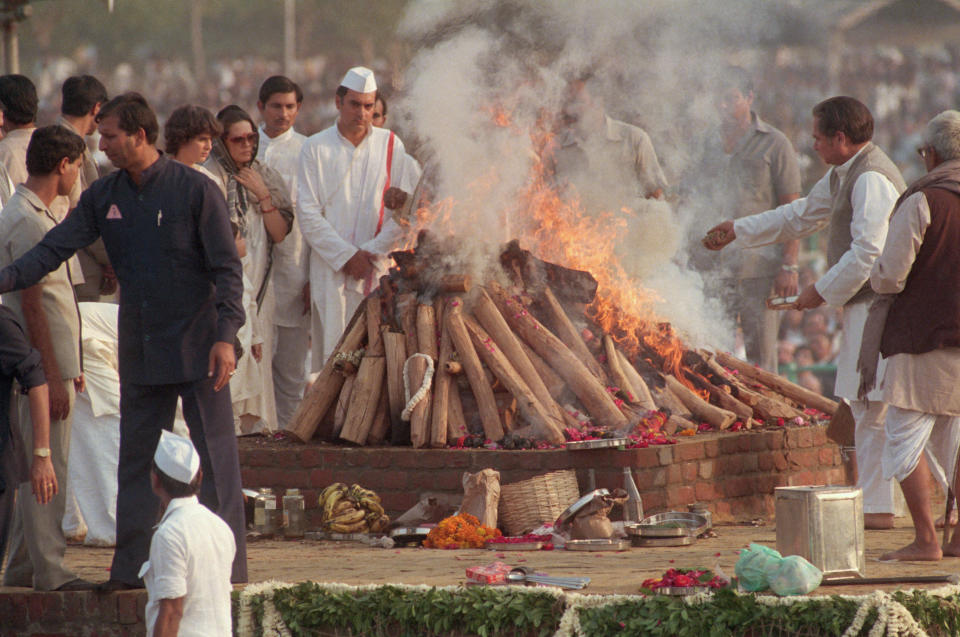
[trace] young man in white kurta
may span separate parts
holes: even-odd
[[[886,407],[878,391],[871,392],[866,401],[858,399],[859,375],[855,367],[871,298],[855,299],[869,279],[871,269],[886,240],[889,217],[900,191],[888,177],[874,170],[867,170],[857,175],[850,191],[850,203],[853,211],[850,226],[851,243],[836,263],[812,286],[802,291],[797,305],[799,309],[808,309],[824,303],[843,308],[842,341],[837,358],[837,373],[834,393],[848,402],[856,423],[855,435],[858,464],[858,485],[864,490],[863,508],[867,527],[891,525],[894,509],[894,481],[883,478],[880,462],[885,438],[883,425]],[[813,187],[807,196],[765,212],[721,224],[712,230],[730,229],[741,247],[754,247],[806,237],[827,226],[830,221],[835,203],[834,195],[846,186],[845,179],[863,152],[879,152],[869,141],[853,142],[845,137],[825,136],[814,117],[815,149],[832,167]]]
[[[297,218],[304,241],[310,247],[310,277],[312,312],[312,371],[319,371],[335,346],[353,312],[366,295],[377,286],[379,277],[387,268],[386,254],[396,247],[404,231],[395,223],[389,210],[382,205],[387,183],[387,158],[390,153],[390,186],[409,193],[413,190],[419,175],[407,157],[402,141],[389,130],[373,127],[371,123],[376,87],[369,69],[363,69],[365,82],[359,84],[350,77],[357,69],[351,69],[340,86],[348,91],[336,99],[341,114],[336,124],[308,138],[301,151],[297,185],[299,214]],[[361,279],[345,272],[352,269],[351,259],[367,259],[372,267],[364,269],[365,274]],[[358,103],[348,122],[344,114],[352,102]]]
[[[298,224],[294,223],[286,239],[274,247],[272,275],[275,300],[275,311],[273,319],[275,334],[272,367],[278,426],[284,430],[302,398],[307,378],[306,357],[309,350],[310,317],[304,306],[304,288],[308,281],[308,253],[304,248]],[[274,76],[267,79],[261,87],[257,105],[263,120],[258,130],[259,140],[257,159],[278,172],[287,186],[292,202],[296,204],[296,180],[301,149],[306,137],[293,129],[303,97],[299,87],[289,79],[281,76]]]

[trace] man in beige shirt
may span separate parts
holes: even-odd
[[[17,74],[10,74],[0,77],[0,107],[3,113],[2,129],[4,136],[0,143],[0,160],[14,186],[24,183],[28,176],[26,165],[26,152],[31,136],[36,128],[35,120],[38,110],[38,100],[35,86],[31,80],[25,76]]]
[[[22,396],[18,396],[17,416],[26,454],[51,458],[60,490],[49,505],[41,507],[31,495],[29,482],[19,485],[8,557],[3,579],[4,586],[33,587],[37,590],[79,590],[92,588],[92,584],[79,579],[62,565],[66,544],[61,527],[64,513],[71,420],[75,392],[84,389],[80,348],[80,318],[68,269],[64,264],[28,289],[3,295],[2,304],[11,309],[26,329],[31,345],[40,352],[43,369],[49,389],[50,421],[49,447],[38,448],[33,445],[31,428],[22,425],[31,422],[31,404]],[[48,207],[56,196],[69,193],[79,173],[84,144],[80,137],[61,126],[48,126],[36,130],[28,147],[25,161],[28,177],[0,213],[0,266],[9,265],[37,244],[57,222]]]
[[[56,123],[85,139],[96,130],[96,118],[101,106],[108,98],[106,87],[96,78],[89,75],[69,77],[62,85],[61,114]],[[88,247],[78,251],[76,255],[83,277],[73,277],[78,302],[99,302],[103,296],[112,295],[117,289],[116,277],[112,269],[102,240],[98,239]],[[100,176],[98,166],[86,147],[82,159],[80,174],[68,196],[56,198],[50,209],[58,221],[63,219],[69,210],[76,206],[81,194]]]

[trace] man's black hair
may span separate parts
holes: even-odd
[[[294,92],[297,104],[301,104],[303,100],[303,93],[300,86],[285,76],[280,75],[276,75],[270,77],[264,81],[259,90],[258,99],[260,103],[265,105],[271,96],[278,93],[284,94]]]
[[[5,119],[19,126],[29,125],[35,121],[38,110],[38,101],[37,92],[34,84],[28,77],[18,74],[10,74],[0,77],[0,103]]]
[[[86,148],[84,140],[78,135],[65,127],[58,125],[39,127],[33,132],[26,153],[26,166],[28,174],[32,176],[46,176],[51,174],[65,157],[71,162],[79,158]]]
[[[189,484],[174,479],[162,471],[157,465],[155,461],[152,461],[152,471],[156,474],[161,487],[172,498],[190,497],[199,493],[202,477],[202,472],[198,471],[194,479]]]
[[[822,101],[813,108],[813,115],[816,119],[820,133],[828,137],[832,137],[838,132],[843,132],[848,140],[855,144],[865,143],[873,138],[874,120],[868,108],[861,102],[853,97],[843,96],[838,96]]]
[[[62,97],[61,114],[76,117],[82,117],[89,114],[97,104],[104,104],[108,99],[107,89],[96,77],[89,75],[67,77],[62,86]]]
[[[112,99],[102,106],[96,118],[97,124],[107,117],[113,116],[117,117],[119,128],[129,135],[135,135],[139,129],[143,129],[146,135],[146,141],[151,145],[155,145],[159,132],[159,126],[156,116],[143,96],[136,92],[127,92]]]

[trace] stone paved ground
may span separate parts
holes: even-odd
[[[494,553],[486,550],[381,549],[350,542],[262,540],[249,543],[249,569],[251,581],[278,580],[292,582],[311,580],[356,584],[397,582],[410,584],[453,585],[463,583],[465,567],[487,563],[496,559],[560,575],[590,576],[593,580],[587,592],[635,594],[643,579],[657,576],[670,567],[682,568],[711,567],[717,562],[725,572],[732,574],[739,550],[752,541],[776,547],[776,531],[772,522],[762,526],[726,525],[717,527],[718,537],[701,540],[691,547],[665,548],[635,548],[621,553],[605,552],[601,553],[552,551]],[[871,577],[960,573],[960,558],[950,558],[937,563],[879,563],[878,556],[911,541],[912,533],[909,517],[897,520],[897,528],[889,531],[867,531],[866,536],[866,575]],[[85,578],[97,581],[107,579],[112,550],[71,545],[67,553],[67,565]],[[871,586],[820,587],[817,594],[864,594],[877,587]],[[881,586],[885,591],[916,586]]]

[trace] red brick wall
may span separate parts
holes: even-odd
[[[35,593],[31,591],[0,594],[0,637],[142,637],[146,634],[144,612],[147,596],[145,590],[103,594],[89,592],[53,592]]]
[[[742,520],[774,514],[774,487],[813,484],[845,484],[838,447],[826,439],[824,427],[804,427],[680,437],[678,444],[620,451],[608,449],[574,452],[564,450],[528,451],[417,449],[406,447],[342,447],[319,443],[302,444],[253,438],[240,440],[240,460],[244,487],[271,487],[280,494],[286,488],[297,487],[304,491],[309,527],[319,527],[318,492],[333,482],[358,483],[377,492],[391,518],[417,503],[422,492],[443,492],[462,496],[461,474],[488,468],[499,470],[504,485],[558,469],[576,468],[581,491],[586,490],[588,469],[594,468],[597,488],[621,487],[622,467],[632,467],[647,513],[686,509],[687,504],[696,501],[707,502],[717,521]]]

